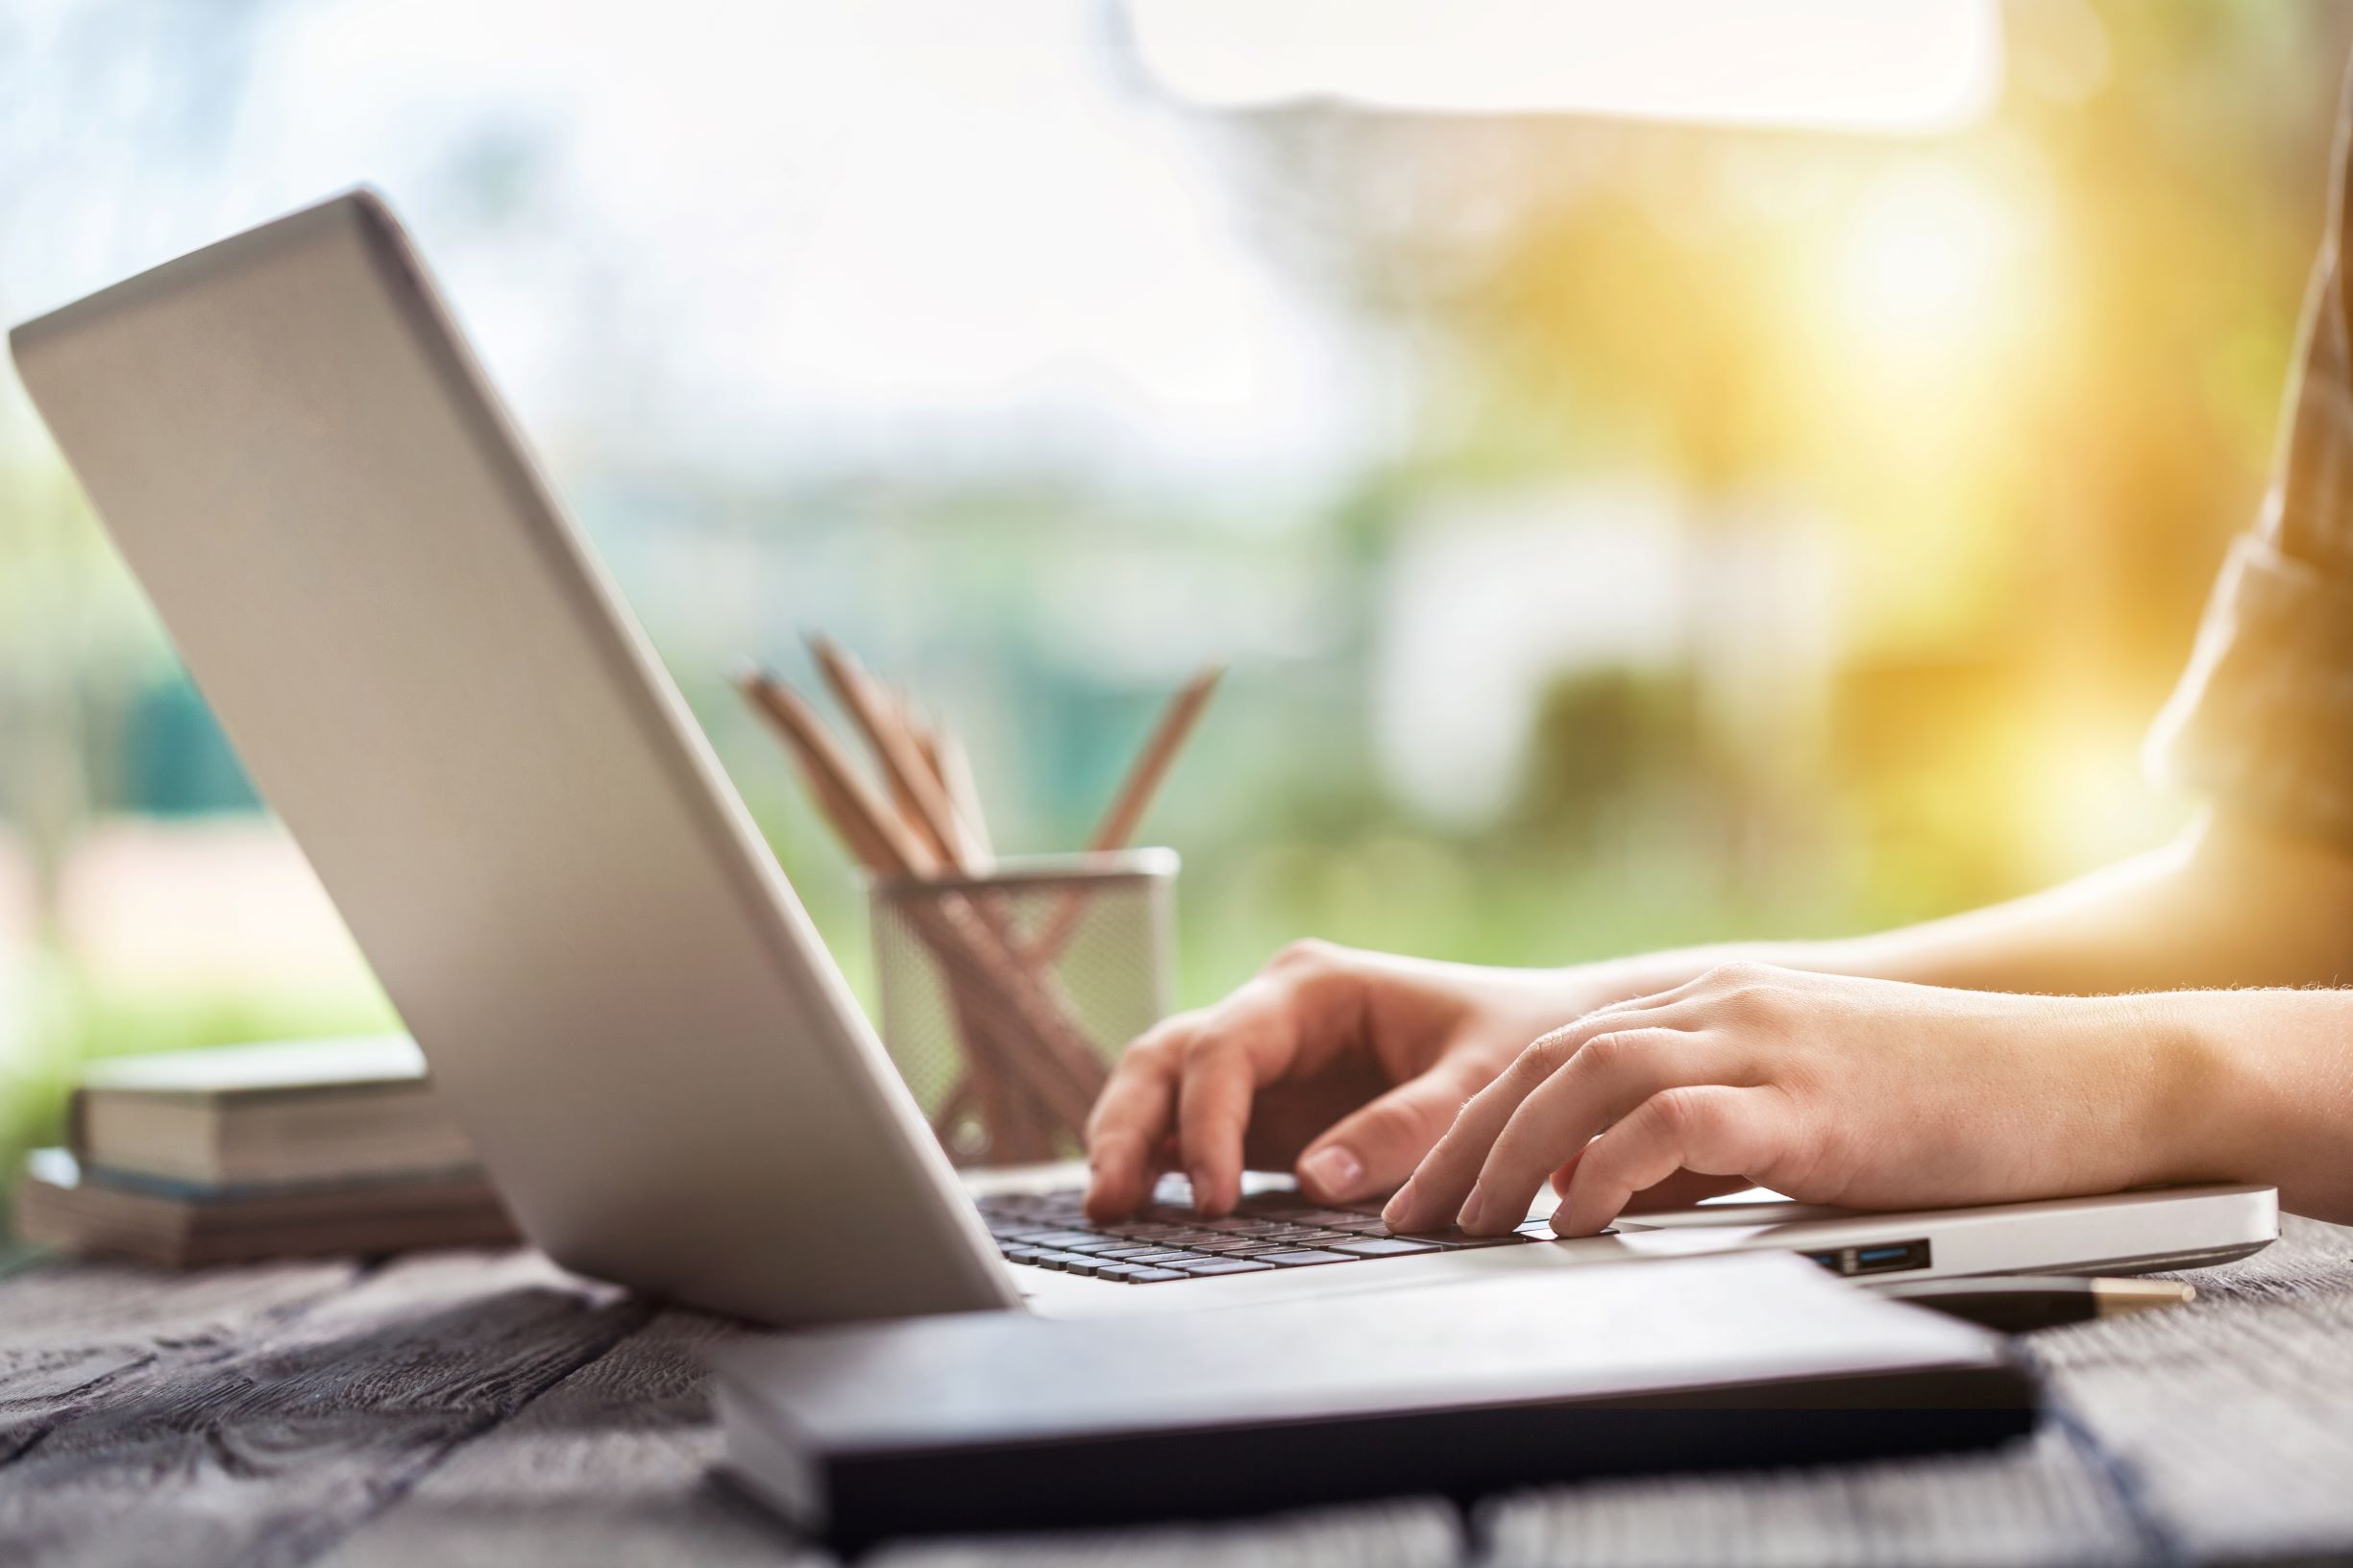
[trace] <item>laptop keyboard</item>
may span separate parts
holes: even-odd
[[[1150,1204],[1125,1219],[1100,1224],[1086,1219],[1079,1189],[982,1196],[978,1206],[1004,1257],[1012,1262],[1119,1283],[1147,1284],[1318,1266],[1552,1239],[1548,1224],[1540,1218],[1500,1237],[1474,1237],[1456,1231],[1392,1236],[1375,1211],[1316,1206],[1292,1189],[1247,1193],[1231,1215],[1205,1220],[1192,1213],[1189,1188],[1180,1176],[1163,1180]]]

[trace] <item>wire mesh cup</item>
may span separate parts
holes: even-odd
[[[869,888],[883,1035],[888,1050],[952,1161],[965,1165],[1015,1164],[1065,1158],[1079,1152],[1084,1119],[1118,1050],[1169,1011],[1173,987],[1175,881],[1180,860],[1171,849],[1153,848],[1005,861],[984,876],[934,878],[876,877]]]

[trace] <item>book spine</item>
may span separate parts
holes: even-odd
[[[77,1087],[71,1090],[67,1100],[65,1115],[65,1135],[67,1146],[78,1161],[87,1162],[88,1148],[86,1133],[86,1088]]]

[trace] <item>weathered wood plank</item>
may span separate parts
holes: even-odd
[[[723,1449],[711,1413],[702,1356],[710,1346],[744,1330],[694,1313],[671,1310],[571,1375],[502,1425],[466,1444],[410,1491],[330,1552],[317,1568],[400,1568],[422,1561],[448,1568],[547,1562],[594,1562],[623,1568],[693,1562],[705,1568],[828,1562],[824,1555],[797,1546],[781,1528],[717,1487],[708,1477]]]
[[[15,1563],[294,1564],[307,1561],[404,1491],[459,1443],[487,1430],[640,1325],[647,1310],[610,1290],[569,1279],[530,1255],[441,1254],[402,1261],[283,1318],[261,1317],[251,1333],[184,1376],[139,1378],[61,1419],[0,1474],[0,1534]]]
[[[338,1261],[179,1274],[116,1263],[54,1263],[23,1271],[0,1285],[0,1467],[40,1440],[57,1422],[139,1382],[189,1374],[231,1351],[241,1336],[264,1321],[285,1318],[348,1287],[361,1271],[356,1262]]]
[[[176,1276],[91,1265],[42,1269],[0,1283],[0,1556],[11,1561],[303,1564],[354,1568],[429,1560],[443,1568],[537,1560],[799,1565],[824,1562],[706,1479],[721,1448],[708,1413],[700,1353],[733,1329],[688,1312],[661,1312],[560,1274],[526,1254],[413,1258],[371,1275],[335,1262]],[[1501,1501],[1479,1513],[1486,1562],[2002,1564],[2321,1556],[2353,1546],[2353,1233],[2297,1222],[2280,1246],[2232,1270],[2203,1274],[2198,1306],[2035,1336],[2067,1412],[2039,1438],[2002,1453],[1797,1473],[1597,1483]],[[889,1568],[992,1568],[1017,1563],[1445,1564],[1466,1554],[1460,1522],[1441,1504],[1405,1503],[1253,1523],[888,1547],[869,1559]]]
[[[1993,1453],[1794,1471],[1605,1482],[1499,1501],[1480,1510],[1478,1531],[1491,1568],[1543,1568],[1563,1563],[1605,1563],[1631,1568],[1684,1568],[1696,1564],[1757,1565],[1761,1568],[2040,1568],[2044,1565],[2134,1563],[2147,1559],[2151,1549],[2105,1471],[2061,1430],[2047,1429],[2032,1439]]]
[[[2234,1268],[2193,1273],[2202,1298],[2187,1309],[2093,1323],[2036,1336],[2034,1343],[2059,1395],[2118,1461],[2141,1507],[2181,1556],[2194,1560],[2353,1556],[2353,1231],[2291,1219],[2278,1245]]]

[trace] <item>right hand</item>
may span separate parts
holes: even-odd
[[[1191,1182],[1196,1209],[1205,1215],[1228,1213],[1238,1200],[1242,1169],[1293,1167],[1305,1192],[1320,1203],[1348,1203],[1394,1189],[1447,1130],[1465,1100],[1495,1079],[1536,1038],[1616,997],[1590,971],[1506,969],[1409,959],[1305,941],[1285,948],[1255,977],[1216,1006],[1170,1017],[1135,1041],[1122,1057],[1089,1118],[1089,1214],[1100,1222],[1130,1213],[1145,1200],[1162,1170],[1181,1167]]]

